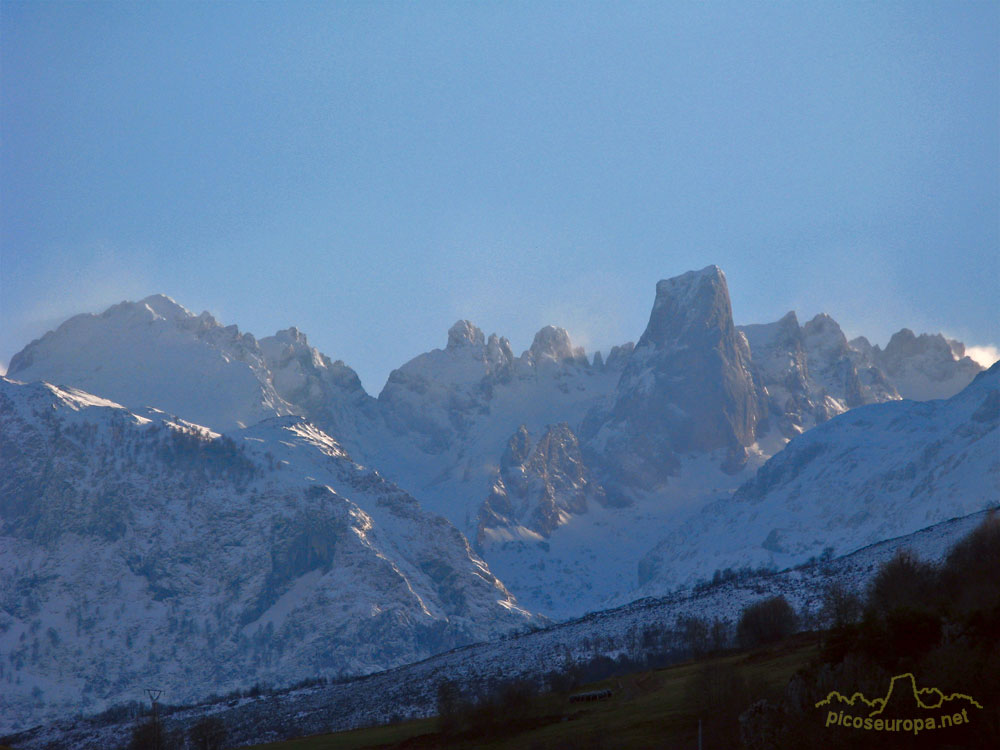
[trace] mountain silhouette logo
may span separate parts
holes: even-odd
[[[825,727],[833,726],[880,731],[901,731],[917,733],[921,731],[945,728],[970,723],[968,710],[984,708],[972,696],[958,692],[947,694],[935,687],[918,688],[913,673],[904,673],[893,677],[884,697],[868,698],[859,691],[848,697],[837,691],[831,691],[826,698],[814,704],[816,708],[828,707]]]

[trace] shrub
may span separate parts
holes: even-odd
[[[793,609],[781,595],[752,604],[743,610],[737,628],[737,638],[741,647],[749,648],[777,641],[794,633],[797,625],[797,618]]]
[[[906,672],[915,673],[919,687],[970,692],[983,707],[1000,705],[1000,594],[1000,517],[991,514],[976,530],[955,545],[940,568],[921,562],[911,552],[902,551],[881,566],[868,589],[862,620],[835,628],[829,633],[818,661],[794,676],[779,703],[759,703],[742,715],[744,747],[802,750],[830,746],[877,750],[887,746],[882,734],[859,732],[841,735],[832,746],[834,737],[818,718],[815,703],[833,690],[859,692],[867,696],[882,695],[893,676]],[[947,736],[929,733],[907,739],[901,746],[916,748],[961,747],[1000,747],[1000,713],[984,709],[971,724],[949,728]],[[828,593],[829,612],[842,600],[838,592]],[[894,746],[904,738],[894,738]]]
[[[709,644],[710,631],[708,622],[704,619],[696,617],[678,618],[678,628],[681,632],[684,644],[688,651],[695,657],[699,657],[709,652]]]
[[[951,616],[960,621],[972,636],[988,642],[1000,629],[1000,586],[997,582],[1000,569],[1000,514],[993,512],[976,529],[954,546],[948,555],[939,575],[941,593],[944,607]]]
[[[861,614],[862,608],[862,603],[859,597],[842,584],[834,582],[827,587],[824,593],[820,614],[824,624],[831,628],[838,629],[857,622]]]
[[[881,567],[869,586],[867,601],[868,606],[878,614],[885,614],[897,608],[904,608],[916,610],[926,609],[931,603],[929,599],[932,595],[933,583],[936,578],[934,566],[921,561],[910,550],[901,549]]]
[[[226,739],[226,729],[225,724],[219,717],[203,717],[191,727],[189,731],[190,744],[197,750],[221,750],[224,746]]]
[[[175,732],[166,729],[157,717],[151,717],[149,720],[136,725],[133,730],[128,750],[170,750],[184,746],[183,738]]]
[[[439,727],[439,731],[444,734],[451,734],[458,729],[460,712],[464,708],[459,691],[455,683],[450,680],[444,680],[437,685],[437,708]]]

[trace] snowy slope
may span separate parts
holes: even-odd
[[[996,506],[1000,500],[1000,366],[980,374],[965,390],[948,400],[925,402],[897,401],[856,408],[796,438],[757,472],[734,496],[718,500],[676,528],[644,558],[640,567],[641,592],[663,591],[711,575],[713,571],[730,567],[786,567],[821,554],[828,546],[838,556],[887,538],[903,535],[945,519]]]
[[[769,596],[782,595],[806,618],[818,618],[824,589],[835,582],[860,593],[879,567],[902,547],[916,553],[921,559],[935,562],[944,558],[949,548],[984,521],[985,512],[947,521],[912,534],[875,544],[842,558],[775,574],[642,600],[537,631],[512,635],[501,640],[469,646],[410,665],[342,683],[302,688],[257,698],[234,699],[170,713],[164,718],[167,729],[185,729],[208,714],[225,723],[232,745],[254,744],[384,723],[392,717],[411,718],[435,715],[438,683],[453,680],[459,689],[470,695],[497,678],[523,678],[542,683],[546,672],[558,672],[599,655],[644,657],[649,632],[661,629],[657,649],[678,649],[678,657],[684,658],[685,643],[677,624],[680,617],[718,618],[733,625],[744,607]],[[101,750],[127,742],[135,721],[105,724],[83,718],[42,727],[5,740],[22,750]]]
[[[278,417],[224,436],[150,410],[140,417],[113,403],[78,390],[0,380],[0,388],[0,622],[0,716],[5,731],[42,719],[132,699],[144,685],[156,684],[184,701],[262,680],[283,684],[319,674],[363,673],[417,660],[463,643],[490,638],[533,621],[470,548],[462,534],[445,519],[427,514],[416,500],[374,472],[355,464],[332,438],[299,417]]]
[[[272,387],[264,358],[253,336],[239,332],[235,326],[224,327],[206,312],[196,316],[164,295],[155,295],[138,302],[123,302],[98,315],[77,315],[12,357],[7,376],[24,382],[41,381],[70,386],[111,399],[135,411],[154,406],[190,420],[222,431],[252,424],[272,416],[292,413],[292,408],[281,399]]]

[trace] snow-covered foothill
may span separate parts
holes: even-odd
[[[141,697],[142,688],[154,683],[182,701],[263,681],[283,685],[316,675],[361,674],[415,661],[461,644],[492,638],[538,620],[520,606],[451,522],[428,513],[408,493],[352,460],[338,442],[299,416],[276,417],[223,435],[152,410],[140,416],[104,398],[43,383],[24,384],[0,378],[0,612],[0,731],[11,731],[40,721]]]
[[[943,520],[999,505],[1000,494],[1000,365],[994,365],[953,398],[931,402],[891,401],[853,409],[792,440],[733,495],[712,502],[677,527],[643,559],[639,569],[640,592],[653,593],[710,576],[714,570],[744,567],[788,567],[829,549],[839,556],[888,538],[904,535]]]

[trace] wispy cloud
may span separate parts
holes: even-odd
[[[123,300],[140,298],[158,290],[151,290],[146,270],[150,265],[142,254],[122,252],[111,248],[103,247],[91,254],[85,263],[71,262],[50,267],[45,275],[45,289],[39,290],[35,304],[27,309],[22,319],[27,322],[63,319],[82,312],[96,312]]]
[[[1000,359],[1000,348],[992,345],[981,345],[977,346],[966,346],[966,355],[985,368],[987,368],[991,366]]]
[[[0,353],[6,359],[34,339],[55,328],[67,318],[80,313],[101,311],[113,304],[128,299],[139,299],[157,290],[151,287],[148,270],[152,265],[147,253],[125,252],[104,246],[80,251],[66,251],[55,261],[19,280],[17,294],[11,294],[3,311],[5,324],[0,331]]]
[[[641,333],[641,326],[636,330],[627,325],[623,301],[627,299],[629,290],[625,280],[613,272],[582,272],[572,276],[564,282],[553,287],[550,300],[539,307],[538,328],[550,324],[566,328],[574,345],[584,347],[589,355],[598,350],[608,350],[612,346],[636,339]],[[652,302],[652,291],[648,301]]]

